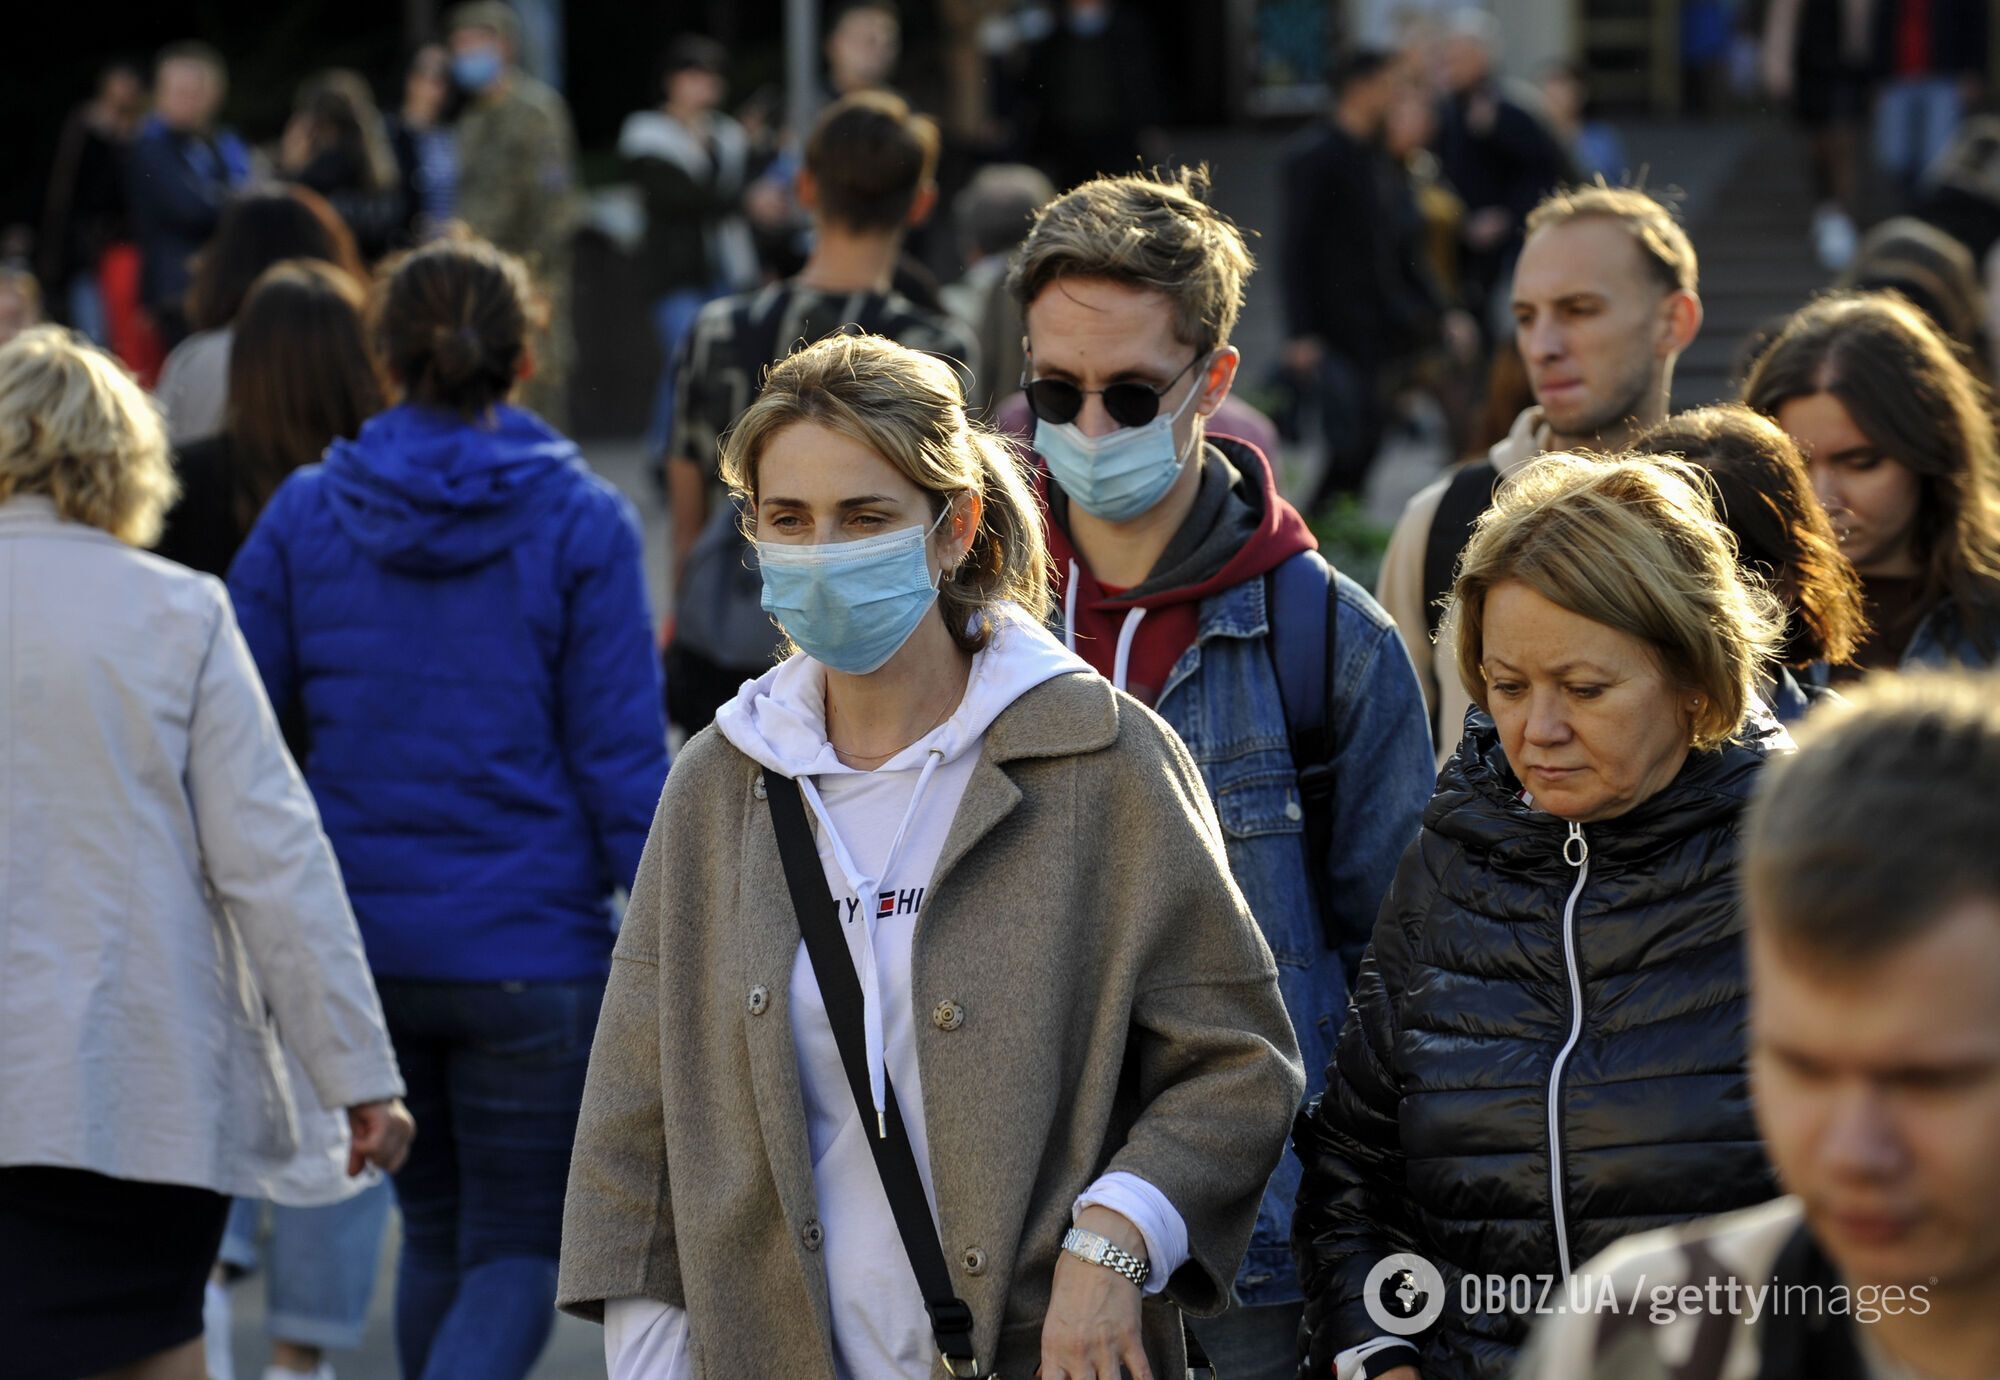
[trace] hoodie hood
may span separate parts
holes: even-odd
[[[490,423],[473,423],[452,412],[406,404],[370,418],[354,440],[336,440],[328,449],[322,473],[332,510],[344,531],[373,562],[394,570],[438,574],[482,565],[509,550],[532,525],[547,518],[561,491],[586,467],[576,446],[530,412],[502,405],[495,408]]]
[[[1059,486],[1043,475],[1050,517],[1048,536],[1051,555],[1065,590],[1072,561],[1083,575],[1076,602],[1084,610],[1121,613],[1133,609],[1193,603],[1266,574],[1296,553],[1318,547],[1303,517],[1279,494],[1269,461],[1256,447],[1231,437],[1209,437],[1203,449],[1203,470],[1194,507],[1143,583],[1115,595],[1104,592],[1076,554],[1067,530],[1069,501]]]
[[[880,774],[919,767],[935,752],[941,765],[952,762],[979,744],[991,723],[1021,695],[1052,678],[1091,669],[1016,604],[998,605],[993,616],[994,630],[987,647],[975,654],[963,697],[949,719],[875,770]],[[858,771],[840,762],[827,738],[825,711],[825,666],[798,652],[756,680],[744,683],[737,696],[718,711],[715,722],[719,733],[752,760],[789,778],[850,774]]]

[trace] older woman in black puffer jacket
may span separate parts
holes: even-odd
[[[1572,1269],[1625,1233],[1760,1202],[1776,1193],[1752,1118],[1744,1064],[1745,990],[1736,866],[1740,816],[1763,760],[1791,744],[1754,693],[1782,627],[1775,600],[1742,577],[1696,471],[1660,457],[1594,460],[1556,454],[1506,484],[1466,550],[1453,591],[1461,673],[1477,705],[1381,913],[1321,1099],[1298,1122],[1295,1145],[1305,1168],[1293,1233],[1307,1293],[1310,1375],[1465,1380],[1504,1377],[1538,1307],[1558,1307]]]

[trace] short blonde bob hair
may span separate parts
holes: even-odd
[[[1011,600],[1040,621],[1049,608],[1049,562],[1037,505],[1021,464],[1008,442],[968,420],[959,374],[944,361],[878,336],[840,333],[808,346],[770,367],[761,394],[722,440],[722,478],[746,505],[745,524],[754,530],[760,458],[776,435],[800,422],[819,425],[867,446],[928,495],[934,517],[959,495],[976,493],[982,501],[980,526],[964,560],[940,584],[939,608],[957,644],[968,652],[984,648],[993,630],[992,607]]]
[[[1630,455],[1606,459],[1556,453],[1538,459],[1504,482],[1461,557],[1448,616],[1455,631],[1459,673],[1472,700],[1485,710],[1489,702],[1483,670],[1483,621],[1487,593],[1503,582],[1517,579],[1560,608],[1634,636],[1652,647],[1668,680],[1702,696],[1690,726],[1691,747],[1712,750],[1736,737],[1782,639],[1783,616],[1778,602],[1756,577],[1740,572],[1733,535],[1718,519],[1705,477],[1697,467],[1668,457]]]
[[[147,547],[157,540],[165,513],[180,494],[159,409],[124,368],[109,356],[61,327],[43,325],[24,332],[0,349],[0,504],[22,494],[51,497],[62,518],[102,529],[135,546]]]

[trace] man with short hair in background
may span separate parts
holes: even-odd
[[[456,124],[459,160],[456,214],[479,236],[524,259],[547,301],[549,321],[531,339],[532,372],[517,400],[559,429],[567,427],[567,383],[575,352],[571,334],[571,237],[581,219],[576,163],[577,153],[570,113],[561,95],[520,68],[520,16],[502,0],[469,0],[448,11],[446,22],[453,79],[469,99]]]
[[[741,535],[738,510],[721,489],[718,439],[756,398],[767,366],[801,346],[840,329],[858,330],[941,356],[958,366],[968,392],[979,370],[970,332],[948,316],[922,308],[891,288],[904,232],[928,217],[936,201],[937,126],[888,92],[866,92],[840,100],[823,112],[808,141],[796,191],[817,232],[812,252],[798,276],[752,292],[711,301],[699,313],[675,364],[677,395],[666,459],[672,530],[675,612],[666,653],[668,717],[684,734],[699,731],[744,682],[770,669],[780,649],[781,635],[761,606],[761,577],[752,548]]]
[[[1039,170],[1026,164],[994,164],[981,169],[953,201],[953,219],[966,269],[961,278],[940,291],[945,308],[975,333],[983,368],[969,405],[991,422],[997,402],[1018,391],[1024,361],[1021,310],[1007,291],[1009,257],[1028,232],[1035,213],[1055,196],[1055,188]]]
[[[1378,579],[1378,596],[1399,627],[1430,706],[1439,763],[1458,748],[1470,697],[1450,668],[1456,664],[1439,622],[1458,557],[1498,483],[1544,452],[1578,450],[1612,451],[1667,415],[1674,363],[1699,332],[1702,316],[1694,247],[1668,207],[1643,190],[1595,185],[1555,193],[1533,209],[1511,287],[1515,336],[1536,400],[1484,460],[1449,472],[1413,497],[1396,524]]]
[[[2000,1374],[2000,975],[2000,698],[1990,675],[1880,677],[1809,721],[1799,753],[1768,767],[1747,825],[1752,1092],[1770,1157],[1788,1197],[1748,1210],[1626,1239],[1582,1268],[1593,1308],[1540,1323],[1517,1374],[1524,1380],[1974,1380]]]
[[[227,71],[221,54],[207,44],[191,41],[172,44],[160,51],[154,69],[153,113],[144,123],[127,165],[126,184],[131,225],[142,255],[141,298],[168,349],[186,336],[189,328],[183,300],[191,278],[191,260],[215,232],[227,199],[251,174],[248,150],[234,132],[214,124],[227,90]]]

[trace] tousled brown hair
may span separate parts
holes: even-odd
[[[186,301],[189,322],[195,330],[213,330],[232,323],[254,283],[272,265],[290,259],[314,259],[333,264],[361,281],[367,274],[353,235],[340,216],[324,198],[307,188],[294,186],[276,190],[249,193],[234,200],[225,208],[214,236],[198,254]]]
[[[928,117],[912,112],[905,100],[888,92],[868,91],[852,94],[832,104],[817,120],[806,143],[804,162],[818,192],[818,214],[831,223],[856,231],[888,231],[904,226],[921,188],[934,178],[941,149],[939,129]]]
[[[1064,278],[1100,278],[1163,293],[1172,305],[1175,337],[1202,353],[1227,344],[1243,304],[1244,286],[1255,267],[1241,232],[1229,218],[1207,204],[1207,168],[1181,168],[1172,173],[1102,177],[1081,185],[1043,206],[1016,255],[1008,280],[1009,290],[1024,312],[1048,286]]]
[[[281,482],[296,468],[318,460],[332,439],[356,435],[363,421],[381,408],[384,394],[367,345],[363,319],[365,291],[351,276],[330,265],[307,259],[276,264],[256,282],[238,318],[230,356],[228,404],[225,426],[239,524],[246,530]]]
[[[1858,429],[1886,456],[1906,466],[1919,480],[1920,495],[1914,555],[1924,570],[1924,603],[1950,595],[1965,610],[2000,609],[2000,451],[1988,393],[1933,322],[1900,296],[1888,293],[1835,293],[1821,298],[1794,314],[1752,367],[1743,395],[1749,406],[1774,420],[1787,402],[1825,392],[1839,400]],[[1981,619],[1963,620],[1976,636]]]
[[[1814,494],[1807,469],[1791,439],[1770,420],[1739,404],[1724,404],[1677,413],[1632,441],[1636,453],[1673,455],[1704,468],[1714,487],[1718,513],[1736,539],[1739,562],[1775,584],[1788,580],[1792,593],[1785,657],[1786,664],[1800,668],[1821,661],[1842,665],[1851,661],[1868,631],[1860,579],[1840,550],[1831,523]]]
[[[1872,676],[1840,703],[1817,710],[1802,728],[1800,750],[1765,767],[1746,822],[1745,870],[1750,921],[1796,952],[1844,963],[1864,962],[1920,937],[1956,906],[1973,899],[2000,904],[2000,790],[2000,704],[1989,674],[1962,672]]]
[[[508,397],[519,378],[537,302],[527,269],[520,259],[478,239],[462,236],[433,243],[403,255],[387,267],[377,306],[374,335],[382,365],[408,401],[476,417]]]

